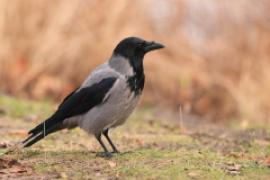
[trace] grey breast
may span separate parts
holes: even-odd
[[[103,103],[93,108],[85,114],[81,116],[79,123],[80,127],[89,133],[94,134],[98,133],[102,131],[107,128],[114,127],[123,124],[128,117],[131,113],[137,104],[138,98],[134,98],[134,93],[131,92],[126,82],[126,77],[122,74],[117,71],[107,64],[106,64],[94,71],[90,77],[83,83],[84,86],[88,86],[95,82],[99,81],[104,78],[109,77],[118,77],[115,83],[108,93],[108,99]]]

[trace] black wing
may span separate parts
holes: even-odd
[[[64,119],[78,115],[83,114],[90,110],[92,108],[102,103],[105,97],[114,84],[117,78],[113,77],[109,77],[111,78],[106,78],[97,83],[94,84],[88,87],[83,88],[76,92],[76,90],[68,95],[63,101],[58,108],[58,109],[51,117],[40,124],[33,129],[29,131],[29,134],[33,134],[23,142],[27,144],[24,146],[27,146],[34,144],[31,142],[28,143],[27,141],[36,135],[41,133],[42,132],[45,136],[51,133],[56,131],[61,128],[62,123]],[[44,134],[44,128],[46,132]]]
[[[89,110],[93,107],[98,105],[102,102],[104,98],[115,82],[116,78],[112,77],[104,79],[98,83],[91,85],[93,86],[82,88],[81,90],[70,95],[70,97],[64,100],[62,104],[59,107],[56,113],[60,116],[64,118],[67,118],[78,115],[83,114]]]

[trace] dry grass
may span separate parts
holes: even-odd
[[[164,43],[167,48],[159,53],[154,53],[148,56],[145,61],[147,78],[146,90],[143,103],[169,105],[177,110],[180,102],[185,113],[192,113],[215,121],[237,116],[244,121],[257,120],[269,122],[270,99],[269,70],[270,35],[269,12],[270,4],[267,0],[251,1],[242,0],[229,2],[225,0],[217,1],[208,0],[204,1],[196,0],[142,1],[130,2],[123,0],[115,1],[81,0],[76,1],[28,0],[23,1],[17,0],[12,1],[0,0],[0,83],[1,91],[18,96],[26,96],[39,99],[46,97],[59,99],[80,83],[90,70],[110,56],[112,49],[119,40],[127,36],[134,35],[156,40]]]

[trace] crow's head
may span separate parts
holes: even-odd
[[[153,41],[146,41],[137,37],[128,37],[119,42],[119,43],[114,50],[114,52],[115,54],[123,56],[129,59],[134,59],[143,58],[145,54],[153,50],[159,49],[165,47],[161,44],[157,43]]]
[[[137,37],[128,37],[119,42],[119,43],[114,50],[114,55],[119,56],[121,56],[128,60],[134,71],[138,74],[142,74],[143,72],[143,59],[145,54],[151,51],[158,49],[164,48],[164,46],[162,44],[154,42],[155,41],[146,41]]]

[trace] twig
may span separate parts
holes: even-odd
[[[185,130],[183,120],[183,116],[182,113],[183,115],[182,111],[182,107],[183,106],[179,105],[179,124],[181,133],[183,133]]]

